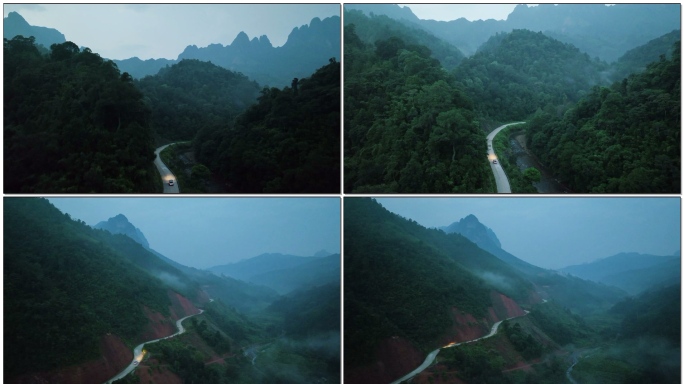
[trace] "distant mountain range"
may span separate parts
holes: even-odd
[[[500,32],[509,32],[515,29],[527,29],[535,32],[539,31],[562,42],[573,44],[592,58],[597,57],[608,62],[613,62],[629,50],[680,27],[680,4],[619,4],[611,6],[600,4],[541,4],[537,6],[517,5],[506,20],[485,20],[469,21],[464,18],[448,21],[421,20],[407,6],[403,7],[395,4],[345,4],[345,9],[357,9],[366,13],[383,14],[413,26],[419,26],[459,48],[466,55],[473,55],[479,47],[492,36]]]
[[[274,48],[266,35],[250,39],[244,32],[240,32],[230,45],[212,44],[206,47],[188,46],[181,52],[176,60],[168,59],[156,59],[142,60],[136,57],[122,60],[114,60],[121,72],[128,72],[133,78],[140,78],[157,73],[160,69],[174,64],[184,59],[196,59],[210,62],[235,72],[240,72],[264,86],[281,88],[290,84],[294,78],[303,78],[309,76],[319,68],[327,64],[331,58],[341,59],[340,16],[334,16],[323,19],[313,18],[309,24],[294,28],[283,46]],[[4,37],[10,39],[17,35],[36,36],[36,42],[49,48],[51,44],[66,42],[65,36],[58,31],[50,28],[31,26],[16,12],[12,12],[4,20]],[[90,47],[96,51],[98,47]]]
[[[339,59],[341,50],[340,27],[340,17],[334,16],[321,20],[315,17],[309,24],[294,28],[288,37],[287,41],[282,47],[273,47],[267,36],[255,37],[250,40],[245,32],[240,32],[230,45],[212,44],[206,47],[189,46],[178,56],[177,60],[153,59],[142,61],[136,57],[123,60],[114,60],[121,71],[125,71],[137,78],[155,74],[162,68],[185,59],[197,59],[203,61],[208,61],[232,71],[239,72],[258,82],[261,86],[282,87],[290,84],[293,78],[301,78],[309,76],[318,68],[328,63],[329,58]]]
[[[295,290],[313,286],[319,286],[340,281],[340,254],[330,254],[325,251],[320,251],[315,254],[322,256],[307,257],[275,253],[268,253],[234,263],[208,268],[213,273],[220,276],[226,276],[247,282],[264,286],[273,289],[279,293],[284,294]]]
[[[681,257],[678,251],[675,255],[667,256],[660,256],[636,253],[621,253],[585,264],[568,266],[559,270],[563,273],[598,282],[618,287],[633,295],[641,293],[649,289],[662,287],[680,283],[681,277]]]

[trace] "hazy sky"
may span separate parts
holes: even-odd
[[[475,215],[481,223],[493,230],[501,242],[503,249],[516,256],[537,266],[554,269],[595,260],[623,252],[634,252],[661,255],[670,255],[680,249],[680,214],[680,198],[669,198],[381,198],[377,199],[385,208],[406,218],[410,218],[427,227],[447,226],[470,214]]]
[[[471,21],[492,19],[501,20],[505,20],[513,10],[517,4],[401,4],[401,6],[408,6],[418,18],[428,20],[449,21],[464,18]]]
[[[266,253],[282,253],[309,256],[322,249],[332,253],[340,253],[340,198],[329,198],[167,198],[161,198],[49,198],[50,202],[63,212],[69,213],[72,218],[81,220],[92,226],[119,214],[125,215],[131,223],[143,232],[151,248],[180,263],[191,267],[204,268],[228,263]]]
[[[218,43],[225,45],[232,43],[239,32],[244,31],[250,39],[266,34],[274,47],[283,45],[292,29],[307,24],[315,17],[322,19],[341,13],[339,4],[164,4],[4,4],[4,18],[12,11],[17,11],[30,25],[54,28],[64,34],[67,40],[86,47],[108,59],[124,59],[136,56],[141,59],[160,58],[175,59],[189,45],[205,46]]]

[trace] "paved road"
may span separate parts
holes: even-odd
[[[428,355],[423,363],[417,368],[401,378],[391,383],[392,384],[398,384],[402,382],[410,379],[420,373],[425,369],[432,364],[440,350],[460,345],[474,342],[494,336],[497,333],[499,326],[504,320],[502,320],[494,324],[489,334],[485,336],[475,339],[468,341],[457,343],[452,343],[445,346],[439,348],[433,351]],[[527,310],[525,314],[526,316],[529,312]],[[505,320],[511,319],[516,317],[511,317]]]
[[[170,145],[176,144],[175,143],[171,143],[158,148],[155,151],[156,159],[155,157],[154,163],[158,170],[161,176],[163,185],[163,193],[179,193],[178,181],[168,168],[162,161],[160,157],[160,152]],[[174,185],[172,186],[168,185],[169,180],[174,180]]]
[[[498,193],[511,193],[510,185],[506,175],[493,149],[492,142],[495,136],[502,130],[507,127],[511,125],[520,124],[524,124],[524,122],[515,122],[500,126],[490,133],[487,137],[487,142],[488,148],[487,152],[489,161],[494,175]],[[497,164],[493,164],[495,160],[497,160]]]
[[[110,380],[105,383],[109,384],[124,377],[134,370],[142,360],[144,356],[143,349],[144,345],[157,342],[161,340],[167,339],[181,334],[185,332],[185,330],[181,322],[190,317],[203,313],[205,311],[201,310],[198,314],[190,315],[176,321],[176,325],[179,331],[172,335],[142,343],[134,348],[134,358],[132,362],[122,371]]]

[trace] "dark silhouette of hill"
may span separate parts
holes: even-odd
[[[36,44],[40,44],[48,50],[52,44],[58,44],[66,42],[66,39],[64,35],[56,29],[38,26],[31,26],[18,12],[9,12],[8,16],[3,19],[3,37],[10,40],[16,36],[20,35],[26,38],[33,36],[35,39]]]

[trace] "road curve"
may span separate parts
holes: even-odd
[[[160,157],[160,153],[167,147],[177,143],[172,143],[160,147],[155,150],[156,157],[154,163],[160,173],[163,185],[163,193],[179,193],[178,181],[174,175],[162,161]],[[169,185],[169,180],[174,180],[174,185],[172,186]]]
[[[395,381],[390,384],[398,384],[402,382],[410,379],[420,373],[425,369],[432,364],[440,350],[453,347],[460,345],[474,342],[494,336],[497,332],[500,325],[505,319],[494,324],[489,334],[485,336],[475,339],[458,343],[452,343],[445,346],[439,348],[433,351],[428,355],[423,363],[417,368],[406,375]],[[523,316],[527,315],[529,312],[525,310],[525,315],[521,315]],[[516,317],[511,317],[506,320],[515,318]]]
[[[497,157],[493,149],[492,141],[497,134],[506,127],[517,124],[523,124],[526,122],[515,122],[500,126],[491,132],[487,137],[487,151],[488,159],[494,175],[497,188],[497,193],[511,193],[510,185],[506,175],[499,161],[495,164],[494,163]]]
[[[187,316],[176,321],[176,325],[179,331],[172,335],[165,337],[145,342],[140,344],[134,348],[134,358],[132,362],[127,367],[114,377],[106,382],[105,384],[109,384],[126,376],[137,367],[136,361],[139,364],[142,360],[144,356],[143,351],[144,345],[157,342],[161,340],[168,339],[186,332],[181,322],[190,317],[195,316],[204,312],[204,310],[199,310],[201,311],[197,314]]]

